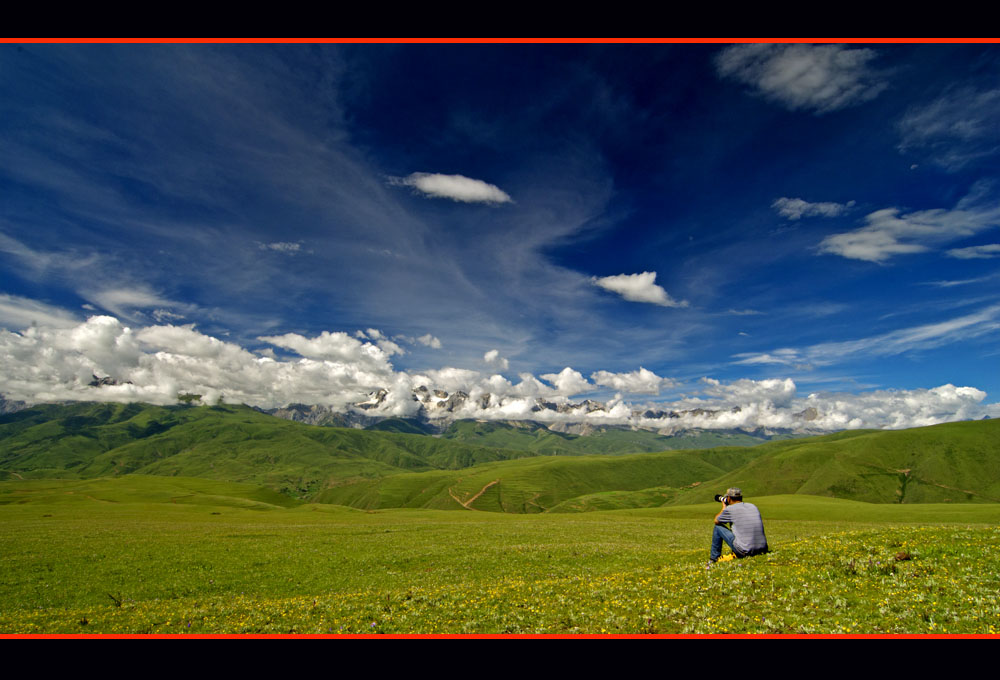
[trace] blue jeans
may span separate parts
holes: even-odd
[[[717,524],[714,527],[711,546],[710,559],[713,563],[718,560],[722,553],[722,546],[723,540],[730,548],[734,554],[739,555],[734,546],[734,534],[730,529],[722,525]]]

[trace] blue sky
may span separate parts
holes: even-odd
[[[797,394],[925,390],[949,384],[985,392],[980,405],[1000,402],[1000,52],[995,45],[120,45],[62,46],[0,44],[0,322],[13,348],[29,326],[71,329],[95,315],[114,317],[122,328],[147,331],[137,352],[183,354],[178,335],[152,342],[157,328],[180,328],[280,362],[301,360],[301,340],[345,335],[385,353],[392,375],[454,370],[501,374],[513,384],[572,368],[584,380],[561,394],[607,398],[627,385],[593,376],[655,374],[658,387],[636,391],[644,402],[691,398],[713,380],[728,385],[793,380]],[[14,362],[38,365],[37,352],[77,352],[97,371],[114,372],[82,346],[53,336],[25,355],[8,348],[4,393],[26,398],[31,385],[71,380],[82,368],[29,378]]]

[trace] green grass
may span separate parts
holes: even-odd
[[[247,485],[198,480],[127,476],[110,480],[0,482],[0,633],[299,632],[309,633],[432,632],[470,633],[895,632],[994,633],[1000,614],[996,593],[1000,588],[1000,504],[879,505],[801,495],[752,499],[763,512],[772,554],[705,568],[714,504],[571,514],[517,515],[476,511],[388,510],[369,512],[341,507],[294,503],[281,508],[281,495]]]

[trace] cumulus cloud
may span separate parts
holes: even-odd
[[[1000,257],[1000,244],[991,244],[955,249],[951,249],[946,252],[948,256],[961,259],[986,259]]]
[[[442,345],[441,341],[436,337],[430,334],[426,334],[415,339],[417,342],[424,345],[434,349],[441,349]]]
[[[929,389],[895,390],[877,390],[855,394],[849,393],[821,392],[800,396],[792,379],[740,380],[726,383],[704,378],[702,395],[671,403],[678,428],[805,428],[821,431],[866,428],[908,428],[969,419],[978,419],[1000,413],[1000,404],[983,405],[986,393],[974,387],[959,387],[949,384]]]
[[[687,307],[689,302],[675,300],[660,286],[655,284],[656,272],[643,272],[636,274],[624,274],[602,277],[593,277],[591,280],[594,285],[619,294],[625,299],[631,301],[648,303],[668,307]]]
[[[958,88],[949,91],[930,103],[912,108],[903,116],[898,125],[900,137],[899,150],[903,152],[920,152],[928,154],[934,162],[950,171],[955,171],[977,159],[993,155],[1000,149],[1000,128],[997,124],[997,118],[1000,113],[1000,89],[978,91],[971,88]]]
[[[847,258],[879,263],[883,262],[894,256],[928,251],[933,246],[970,236],[1000,224],[1000,209],[995,202],[984,201],[985,186],[978,186],[952,209],[932,209],[903,214],[898,208],[887,208],[873,212],[865,217],[865,226],[853,231],[829,235],[819,244],[818,251]]]
[[[799,395],[792,379],[720,381],[704,377],[682,399],[633,406],[619,394],[604,404],[568,400],[599,385],[627,392],[655,394],[657,389],[678,384],[642,368],[630,373],[594,372],[592,384],[573,368],[541,376],[549,385],[527,372],[515,384],[501,375],[454,367],[413,374],[395,369],[380,346],[340,333],[327,332],[312,338],[289,333],[263,340],[298,353],[299,358],[279,359],[269,347],[253,353],[235,343],[205,335],[192,326],[156,325],[133,330],[113,317],[95,316],[71,327],[30,327],[20,332],[0,331],[0,384],[6,397],[34,403],[59,400],[138,401],[163,404],[176,403],[178,393],[199,393],[205,403],[224,402],[273,407],[295,402],[325,405],[340,411],[357,410],[373,391],[384,396],[380,404],[367,414],[467,418],[650,427],[664,432],[692,428],[810,428],[817,431],[862,427],[909,427],[963,419],[1000,416],[1000,404],[983,404],[985,393],[973,387],[942,386],[931,389]],[[94,375],[114,378],[119,384],[90,387]],[[424,387],[422,400],[413,391]]]
[[[726,383],[710,378],[702,378],[703,390],[705,394],[722,399],[727,406],[762,402],[773,405],[782,406],[788,406],[796,394],[796,384],[790,379],[774,379],[758,380],[742,379]]]
[[[459,202],[500,204],[512,202],[512,198],[505,192],[498,187],[481,180],[471,178],[460,175],[449,175],[436,173],[416,172],[405,177],[397,178],[391,178],[390,183],[397,185],[411,187],[429,197],[444,198]]]
[[[506,370],[509,368],[509,364],[508,360],[500,355],[499,350],[493,349],[486,352],[483,357],[483,361],[489,366],[493,367],[500,370]]]
[[[830,202],[822,202],[812,203],[799,198],[791,198],[784,197],[776,199],[771,206],[781,215],[791,220],[798,220],[804,217],[818,216],[823,217],[835,217],[841,215],[856,203],[852,200],[845,204]]]
[[[869,64],[878,54],[872,49],[852,49],[835,45],[823,46],[758,44],[732,46],[721,52],[716,59],[716,66],[720,76],[734,79],[752,87],[762,95],[792,110],[806,110],[821,114],[856,105],[875,98],[887,85],[881,76],[870,68]]]
[[[625,373],[614,373],[602,370],[591,374],[591,380],[597,385],[610,388],[620,392],[636,394],[659,394],[661,389],[677,386],[677,382],[667,378],[661,378],[651,371],[641,367],[636,371]]]
[[[392,342],[389,352],[378,344],[374,344],[356,339],[343,332],[332,332],[324,331],[319,336],[308,338],[299,334],[289,333],[279,336],[260,336],[258,340],[293,351],[303,357],[316,360],[350,362],[364,366],[370,370],[378,371],[389,370],[388,357],[395,353],[392,349],[399,347]]]
[[[569,367],[565,367],[559,374],[544,374],[540,377],[555,386],[556,390],[559,394],[570,396],[592,391],[595,388],[585,379],[581,373]]]

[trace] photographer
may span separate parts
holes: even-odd
[[[722,502],[722,510],[716,515],[709,562],[706,568],[710,568],[721,556],[723,540],[730,547],[736,558],[741,559],[745,557],[762,554],[769,551],[760,513],[755,505],[743,502],[741,489],[734,487],[728,489],[725,495],[716,495],[716,500]],[[732,530],[725,525],[731,523]]]

